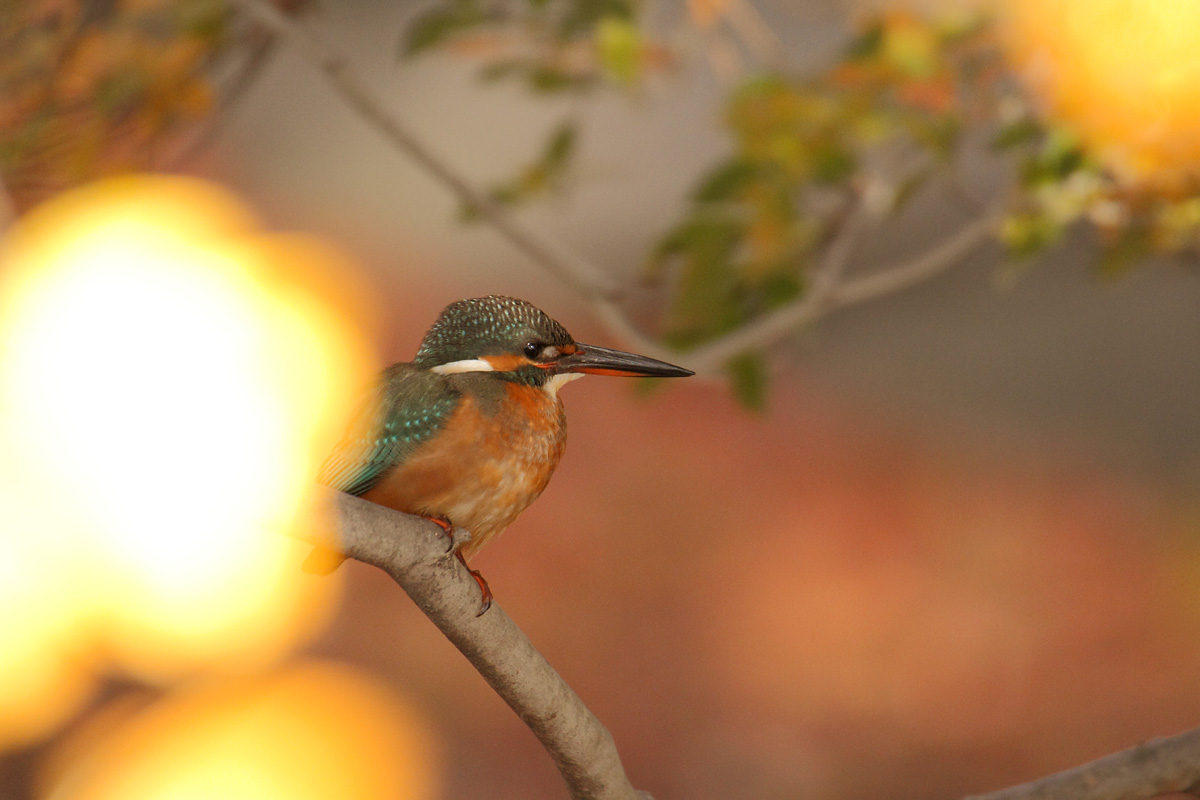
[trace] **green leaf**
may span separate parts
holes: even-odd
[[[899,71],[901,75],[911,79],[924,80],[932,78],[938,71],[942,57],[936,35],[926,27],[915,25],[896,25],[886,31],[883,49],[883,57],[888,65]]]
[[[641,33],[635,24],[627,18],[614,16],[606,16],[598,21],[595,27],[595,41],[600,64],[604,69],[617,83],[627,86],[634,84],[640,76],[642,41]]]
[[[802,292],[804,288],[804,283],[801,277],[797,272],[780,270],[769,275],[759,286],[759,293],[764,307],[768,310],[777,308],[797,298]]]
[[[572,74],[560,69],[541,64],[537,64],[528,70],[526,77],[529,86],[535,93],[548,94],[571,91],[578,91],[590,88],[594,83],[592,76]]]
[[[1060,239],[1064,229],[1047,216],[1033,213],[1020,213],[1011,216],[1004,220],[1001,230],[1001,238],[1013,256],[1022,260],[1028,260],[1039,254]]]
[[[761,353],[749,352],[735,357],[726,365],[727,373],[730,379],[734,397],[748,410],[760,413],[766,411],[768,391],[768,372],[766,362]]]
[[[1004,126],[1000,128],[990,142],[992,148],[996,150],[1005,150],[1034,143],[1044,134],[1044,129],[1036,120],[1026,117]]]
[[[1048,157],[1042,160],[1042,164],[1045,169],[1046,178],[1057,179],[1065,179],[1085,165],[1085,155],[1081,149],[1074,148],[1046,154]]]
[[[491,200],[499,205],[512,206],[534,199],[560,187],[570,164],[577,138],[577,130],[574,123],[569,121],[561,124],[551,131],[541,152],[535,160],[523,167],[515,177],[492,186],[488,193]],[[479,209],[465,204],[458,213],[464,222],[478,221]]]
[[[876,19],[866,29],[850,43],[845,52],[845,60],[868,60],[880,56],[884,42],[884,21]]]
[[[229,22],[233,15],[227,3],[222,0],[192,0],[192,2],[172,4],[169,9],[172,15],[172,20],[179,30],[209,40],[216,40],[226,32]]]
[[[829,185],[835,185],[849,179],[855,172],[857,168],[857,160],[854,154],[837,142],[829,141],[822,143],[813,154],[813,181]]]
[[[907,177],[897,186],[889,214],[895,214],[902,210],[906,205],[936,172],[936,165],[931,164],[919,170],[915,173]]]
[[[662,258],[690,252],[713,251],[730,251],[743,232],[742,226],[735,222],[724,218],[695,215],[689,219],[672,229],[659,243],[655,250],[656,257]]]
[[[760,167],[753,163],[739,159],[734,159],[720,166],[706,175],[692,195],[692,201],[700,203],[727,202],[734,199],[745,189],[759,179]]]
[[[605,18],[613,18],[621,20],[632,21],[634,14],[633,4],[627,0],[570,0],[568,12],[564,15],[559,25],[560,36],[567,38],[589,34],[594,26]]]
[[[693,217],[672,231],[660,244],[656,252],[656,263],[659,267],[667,258],[676,257],[682,263],[671,313],[670,341],[679,346],[691,345],[736,326],[741,320],[742,315],[732,298],[736,287],[736,270],[733,263],[733,255],[745,232],[740,222],[732,220]]]
[[[547,140],[542,157],[540,161],[548,173],[559,174],[564,170],[573,154],[577,138],[577,129],[574,123],[569,121],[560,124],[551,133]]]
[[[459,0],[448,6],[437,8],[418,17],[410,26],[402,47],[402,56],[411,57],[441,44],[451,36],[487,21],[488,17],[476,4],[473,0]]]
[[[993,21],[987,13],[969,13],[953,13],[942,16],[934,20],[940,38],[947,45],[969,44],[972,38],[982,34],[986,35]]]
[[[1036,186],[1041,184],[1059,182],[1078,170],[1092,167],[1084,151],[1073,136],[1060,130],[1055,130],[1050,132],[1040,150],[1022,165],[1021,178],[1026,186]]]
[[[928,147],[939,157],[947,158],[953,155],[963,127],[962,120],[952,113],[933,117],[918,116],[912,128],[915,137]]]
[[[513,201],[526,199],[559,187],[568,168],[575,144],[577,133],[574,123],[568,121],[560,124],[549,134],[538,157],[523,169],[516,182],[517,192],[512,196]]]

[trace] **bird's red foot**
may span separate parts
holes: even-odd
[[[448,518],[442,515],[436,516],[425,516],[425,518],[439,526],[451,541],[452,547],[454,544],[454,527]]]
[[[454,553],[459,561],[467,570],[477,583],[481,591],[481,607],[475,616],[480,616],[489,609],[493,599],[493,595],[487,582],[478,570],[470,569],[460,549]]]
[[[469,540],[469,536],[462,542],[455,542],[455,528],[448,518],[442,515],[425,517],[441,527],[451,542],[451,546],[456,557],[476,582],[481,590],[481,607],[475,616],[480,616],[488,610],[493,600],[493,595],[487,582],[478,570],[472,570],[467,564],[464,556],[459,548]]]

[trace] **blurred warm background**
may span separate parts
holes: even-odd
[[[1164,208],[1161,226],[1119,240],[1136,264],[1110,269],[1112,197],[1079,179],[1042,191],[1014,226],[1023,247],[1087,190],[1089,228],[1064,224],[1025,261],[989,243],[934,280],[840,312],[770,350],[766,409],[748,411],[723,380],[699,377],[642,393],[620,379],[590,378],[564,390],[571,428],[569,452],[545,495],[477,560],[498,600],[613,733],[635,786],[664,798],[946,799],[1027,780],[1200,722],[1200,435],[1199,278],[1176,240],[1200,226],[1200,200],[1189,195],[1200,155],[1200,14],[1191,0],[1015,0],[999,7],[1009,57],[1041,112],[1059,121],[1094,165],[1125,187],[1123,214]],[[426,326],[448,301],[491,293],[518,295],[544,308],[583,341],[623,347],[572,288],[535,267],[484,223],[463,221],[455,199],[351,112],[297,47],[255,39],[247,17],[233,20],[251,55],[213,51],[219,3],[31,3],[2,13],[0,164],[10,210],[0,260],[0,798],[562,798],[561,780],[533,737],[385,575],[355,562],[322,579],[298,570],[306,549],[287,534],[327,524],[310,503],[311,479],[358,389],[381,364],[410,359]],[[453,167],[483,187],[510,177],[564,115],[578,131],[571,176],[515,212],[622,281],[639,287],[649,251],[679,217],[703,171],[730,149],[721,98],[752,68],[755,48],[801,72],[833,61],[877,3],[720,0],[647,6],[642,12],[677,56],[635,90],[547,96],[476,78],[486,36],[398,61],[405,30],[437,3],[355,1],[310,10],[302,16]],[[928,190],[864,239],[851,264],[856,270],[922,251],[955,229],[972,203],[952,191]],[[921,54],[920,27],[892,9],[897,59]],[[153,36],[134,25],[91,26],[106,14],[158,14]],[[986,193],[1004,164],[969,159],[961,168]],[[969,14],[981,3],[919,3],[918,13]],[[635,290],[634,316],[653,324],[654,288]],[[620,53],[623,29],[607,28],[602,41]]]

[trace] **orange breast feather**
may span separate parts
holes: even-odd
[[[566,423],[561,401],[539,388],[512,383],[505,385],[505,393],[492,414],[485,413],[480,404],[468,393],[440,431],[362,497],[408,513],[447,517],[455,526],[469,529],[473,538],[462,550],[467,558],[511,523],[545,488],[565,449]]]

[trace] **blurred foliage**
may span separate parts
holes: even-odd
[[[893,214],[936,176],[956,183],[957,158],[985,132],[994,157],[1010,162],[1010,184],[986,193],[1000,200],[973,200],[979,212],[998,215],[997,236],[1018,262],[1039,255],[1079,223],[1098,231],[1101,270],[1117,272],[1155,252],[1195,254],[1200,248],[1200,192],[1122,185],[1063,125],[1034,113],[1035,103],[1013,77],[993,21],[980,15],[921,16],[911,12],[889,11],[863,17],[840,57],[820,74],[802,77],[774,68],[747,75],[732,85],[722,115],[732,143],[730,155],[706,171],[693,192],[683,218],[664,235],[650,258],[648,278],[669,284],[670,301],[664,312],[664,339],[683,350],[720,337],[804,295],[828,245],[855,214]],[[652,67],[674,63],[681,57],[653,41],[632,3],[542,0],[484,5],[474,0],[453,0],[425,14],[410,30],[405,50],[412,55],[437,45],[477,59],[484,79],[517,78],[537,93],[636,87]],[[566,124],[552,133],[540,156],[492,191],[496,201],[512,204],[537,198],[564,186],[578,131]],[[747,353],[728,364],[735,395],[751,409],[764,403],[766,371],[760,359]],[[708,31],[733,11],[733,0],[688,4],[693,24]]]
[[[607,82],[629,88],[640,81],[646,70],[663,62],[668,51],[643,33],[635,18],[636,2],[630,0],[449,0],[422,14],[411,24],[400,46],[403,56],[413,56],[443,45],[458,54],[475,57],[484,62],[479,75],[486,81],[516,80],[535,93],[546,94],[591,90]]]
[[[1025,259],[1039,254],[1079,222],[1096,230],[1101,247],[1100,269],[1110,274],[1122,271],[1153,254],[1176,254],[1194,257],[1200,253],[1200,185],[1190,191],[1123,183],[1085,150],[1081,143],[1067,130],[1037,123],[1032,117],[1024,117],[1000,129],[994,143],[999,150],[1011,153],[1017,158],[1016,187],[1000,236],[1015,256]]]
[[[492,202],[502,205],[513,205],[564,191],[569,175],[568,168],[575,149],[578,134],[577,126],[569,121],[561,124],[550,132],[538,157],[526,165],[512,178],[492,187],[488,193]],[[479,216],[478,209],[467,206],[462,209],[462,218],[467,221],[475,221]]]
[[[400,39],[404,59],[439,51],[475,61],[481,81],[514,83],[541,97],[587,97],[603,90],[644,97],[649,80],[690,56],[688,45],[710,48],[724,35],[751,64],[735,74],[717,74],[727,87],[721,115],[731,143],[727,157],[703,170],[678,222],[664,234],[649,258],[647,278],[663,288],[662,335],[673,346],[687,350],[713,340],[804,296],[833,241],[862,216],[875,219],[903,210],[911,198],[931,185],[959,190],[965,209],[996,217],[996,235],[1017,262],[1033,259],[1080,226],[1095,231],[1103,272],[1119,272],[1155,253],[1194,255],[1200,251],[1200,187],[1186,177],[1169,184],[1136,183],[1113,172],[1066,123],[1038,111],[1046,104],[1023,89],[993,20],[973,14],[934,18],[895,10],[863,16],[834,63],[816,74],[797,75],[746,32],[747,0],[691,0],[685,23],[700,35],[691,39],[660,31],[638,0],[437,0],[414,18]],[[121,2],[8,2],[0,24],[0,173],[18,207],[103,174],[163,166],[164,152],[177,132],[211,122],[230,82],[222,81],[257,33],[259,43],[270,38],[219,0],[125,0]],[[569,117],[550,128],[530,159],[489,189],[493,201],[510,206],[559,195],[569,187],[584,131]],[[959,172],[966,152],[1006,164],[1007,181],[971,192]],[[729,365],[737,394],[750,405],[757,404],[766,372],[749,357]]]
[[[127,0],[123,2],[64,0],[29,2],[6,0],[0,5],[0,173],[17,208],[25,208],[60,191],[103,175],[162,167],[171,135],[212,115],[221,89],[218,83],[232,44],[242,41],[233,36],[233,16],[223,0]]]
[[[823,267],[829,248],[859,215],[878,217],[902,211],[916,194],[937,180],[960,185],[957,169],[962,152],[984,140],[988,153],[1010,166],[1007,183],[969,204],[997,218],[996,234],[1014,259],[1029,261],[1081,227],[1095,234],[1103,273],[1119,274],[1155,254],[1200,254],[1200,186],[1190,182],[1139,184],[1115,173],[1078,132],[1043,112],[1014,79],[989,19],[889,12],[863,18],[836,61],[818,74],[801,76],[769,60],[731,80],[720,114],[731,141],[727,157],[703,170],[678,223],[665,232],[649,260],[647,278],[664,287],[663,336],[682,350],[719,338],[805,296]],[[271,38],[221,0],[0,0],[0,176],[18,210],[106,174],[168,167],[185,134],[206,130]],[[408,59],[439,51],[476,60],[481,81],[516,83],[538,96],[558,98],[612,91],[641,96],[651,78],[680,62],[679,38],[655,32],[637,0],[436,0],[408,28],[399,48]],[[38,738],[76,712],[97,687],[98,668],[73,650],[77,612],[39,598],[18,616],[44,660],[25,664],[38,693],[10,680],[10,704],[35,710],[6,717],[8,745]],[[514,205],[555,196],[569,188],[583,130],[569,118],[550,129],[531,159],[489,192],[495,203]],[[179,646],[148,647],[146,620],[162,610],[164,638],[186,631],[178,607],[163,603],[125,602],[130,619],[96,618],[128,638],[109,637],[88,659],[124,657],[144,674],[165,673],[195,654]],[[58,548],[88,558],[85,571],[64,568],[53,537],[9,539],[31,563],[54,565],[47,577],[23,568],[3,584],[20,609],[28,583],[43,576],[61,602],[77,574],[98,575],[94,548]],[[215,636],[213,645],[239,651],[283,649],[316,625],[297,601],[264,637]],[[750,410],[767,404],[768,361],[762,352],[742,352],[726,364],[734,396]],[[725,25],[738,0],[692,0],[686,5],[692,26],[709,34]],[[858,654],[864,633],[836,618],[827,632],[834,646]],[[953,610],[945,625],[958,630],[963,608],[931,594],[930,607]],[[4,498],[7,520],[32,518],[12,496]],[[213,631],[214,604],[206,601],[196,619],[202,630]],[[896,626],[883,613],[876,641],[891,642]],[[1127,572],[1126,553],[1111,554],[1111,575]],[[1079,620],[1095,620],[1096,602],[1079,602]],[[910,579],[904,563],[895,586],[924,586],[930,582]],[[1114,496],[1106,487],[1084,502],[1090,509]],[[1107,514],[1065,514],[1084,521],[1127,519]],[[868,571],[848,578],[875,586],[881,573]],[[937,706],[916,690],[911,711]],[[91,339],[77,336],[66,344],[76,356]],[[224,592],[242,614],[246,592]],[[111,316],[112,304],[88,302],[88,310]],[[818,573],[846,581],[817,556]],[[303,275],[295,257],[278,274]],[[1121,609],[1151,592],[1117,597]],[[261,590],[263,569],[244,572]],[[1164,653],[1179,637],[1164,627]],[[1081,547],[1062,547],[1062,558],[1073,561]],[[322,297],[337,296],[346,281],[325,288]],[[1046,554],[1019,544],[1041,566]],[[130,409],[128,394],[118,393],[116,409]],[[744,631],[746,614],[733,614],[735,630]],[[780,685],[798,684],[790,665]],[[887,525],[856,524],[858,530],[891,530]],[[353,385],[356,381],[322,381],[325,388]],[[817,458],[823,469],[847,459]],[[1086,587],[1115,585],[1090,576]],[[273,304],[282,296],[278,288],[264,292]],[[747,597],[747,608],[763,608],[759,597]],[[11,342],[35,342],[36,336],[10,336]],[[111,333],[103,319],[89,330]],[[24,459],[11,472],[32,472]],[[846,713],[831,703],[830,720]],[[662,382],[638,381],[645,392]],[[292,12],[292,0],[272,0]],[[49,417],[58,430],[65,416]],[[773,704],[780,692],[763,691]]]
[[[670,51],[641,28],[636,17],[637,2],[627,0],[449,0],[416,17],[400,43],[402,56],[411,57],[439,48],[480,61],[479,78],[486,82],[513,81],[538,95],[587,94],[609,86],[635,92],[650,72],[671,65]],[[510,178],[493,185],[488,192],[492,201],[502,205],[514,205],[556,194],[565,187],[578,136],[577,125],[566,119],[549,131],[538,155]],[[464,208],[461,216],[470,222],[479,218],[476,209]]]
[[[802,296],[826,246],[861,208],[869,185],[887,181],[885,213],[898,210],[929,177],[954,154],[959,134],[975,112],[974,106],[992,90],[995,58],[975,21],[931,25],[905,14],[871,19],[830,71],[810,79],[773,74],[751,77],[736,87],[725,107],[724,120],[733,142],[733,154],[702,177],[684,219],[662,240],[650,263],[651,278],[673,280],[673,296],[665,334],[672,344],[684,349],[718,337]],[[736,395],[751,409],[763,404],[765,371],[754,356],[746,353],[728,365]]]

